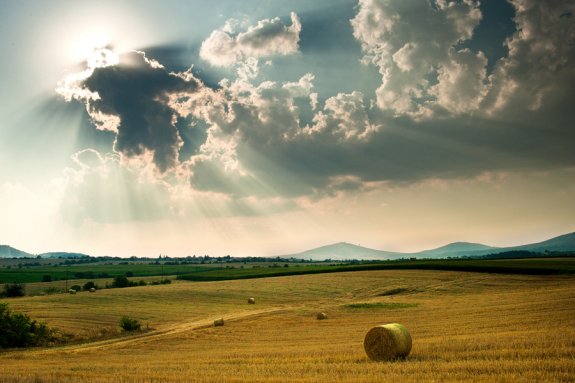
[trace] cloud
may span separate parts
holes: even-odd
[[[267,200],[277,210],[299,207],[299,198],[319,199],[354,190],[367,190],[374,185],[415,183],[428,179],[464,179],[490,172],[572,166],[573,112],[566,106],[573,98],[573,53],[559,42],[562,29],[568,41],[575,41],[569,6],[561,3],[515,2],[517,32],[506,41],[510,51],[487,73],[488,58],[483,52],[466,47],[482,17],[477,1],[396,2],[361,0],[351,24],[355,38],[362,44],[363,60],[378,68],[382,82],[374,95],[356,90],[320,95],[314,87],[315,74],[303,72],[290,79],[259,80],[259,57],[297,51],[297,37],[302,25],[293,13],[291,26],[286,26],[277,19],[264,20],[236,35],[231,26],[215,32],[232,44],[223,51],[209,50],[213,35],[205,41],[202,49],[236,67],[212,89],[190,71],[172,74],[138,51],[119,56],[119,62],[97,60],[94,68],[63,84],[62,95],[83,101],[98,128],[115,132],[117,164],[135,172],[154,173],[146,163],[153,163],[168,194],[189,192],[194,198],[217,199],[208,214],[255,214],[258,207],[244,201]],[[76,155],[75,162],[95,168],[99,161],[112,161],[89,151]],[[170,210],[164,206],[154,211]]]
[[[127,158],[150,155],[158,171],[163,173],[176,167],[179,163],[178,156],[183,142],[176,126],[176,112],[167,104],[167,99],[171,93],[182,92],[192,93],[200,91],[203,86],[191,73],[177,74],[169,73],[156,61],[148,59],[143,52],[127,52],[117,56],[117,60],[110,60],[90,62],[86,71],[67,77],[57,90],[68,100],[72,98],[83,101],[89,114],[98,129],[113,131],[116,135],[114,150]]]
[[[299,36],[301,29],[301,23],[297,15],[292,11],[291,16],[291,25],[287,26],[278,18],[259,20],[255,26],[251,26],[244,32],[234,34],[232,25],[229,21],[224,28],[216,30],[201,44],[200,57],[215,66],[224,67],[229,67],[248,58],[258,58],[278,55],[283,56],[293,54],[298,51]]]
[[[420,118],[431,114],[431,108],[439,107],[448,109],[451,113],[462,113],[474,108],[484,91],[477,83],[484,81],[486,60],[482,55],[470,55],[456,48],[457,45],[471,38],[474,30],[481,20],[481,14],[478,1],[468,0],[459,2],[449,1],[426,2],[414,1],[391,2],[380,0],[359,0],[359,12],[351,21],[355,36],[361,44],[364,54],[363,61],[377,66],[382,77],[382,83],[376,92],[377,104],[381,109],[391,111],[395,116],[407,115]],[[454,69],[460,71],[457,80],[451,73]],[[460,102],[459,97],[465,94],[466,102]],[[475,84],[470,88],[464,88],[471,82]]]
[[[315,135],[328,134],[337,138],[338,141],[343,142],[353,139],[362,140],[369,140],[370,136],[378,130],[378,127],[371,122],[367,113],[363,100],[364,96],[361,92],[355,91],[350,94],[345,94],[341,93],[326,100],[324,110],[319,112],[314,116],[312,125],[307,127],[304,131],[311,135]]]
[[[490,114],[505,110],[517,112],[518,109],[534,111],[569,97],[570,88],[564,85],[573,82],[575,78],[575,27],[572,15],[575,11],[575,3],[557,0],[547,1],[510,1],[516,10],[516,31],[506,42],[509,52],[509,56],[500,60],[490,78],[491,86],[490,91],[484,102],[484,106]]]

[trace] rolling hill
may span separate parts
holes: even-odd
[[[575,233],[571,233],[552,238],[542,242],[531,244],[507,248],[507,250],[523,250],[536,252],[555,251],[575,251]]]
[[[374,260],[391,260],[405,258],[415,258],[419,259],[426,258],[439,258],[471,256],[480,256],[490,254],[495,254],[518,250],[536,252],[558,252],[575,251],[575,233],[570,233],[556,237],[542,242],[517,246],[507,247],[494,247],[478,243],[460,242],[453,243],[433,249],[412,253],[391,252],[367,248],[343,242],[316,248],[298,253],[282,256],[295,258],[308,259],[318,261],[327,259],[338,260],[349,260],[353,259]]]
[[[493,247],[477,243],[461,242],[456,242],[435,249],[425,250],[411,255],[418,258],[436,258],[468,256],[483,255],[497,252],[502,248]]]
[[[364,260],[391,260],[405,257],[406,254],[372,249],[344,242],[328,245],[316,248],[299,253],[283,256],[283,257],[288,258],[292,257],[298,259],[327,260],[325,259],[338,260],[362,259]]]
[[[14,248],[10,246],[6,245],[0,245],[0,258],[19,258],[30,257],[34,257],[34,255]]]
[[[410,258],[433,258],[437,259],[450,257],[454,258],[466,256],[478,256],[502,253],[511,251],[550,252],[575,252],[575,232],[548,239],[541,242],[530,244],[507,247],[495,247],[477,243],[461,242],[456,242],[436,248],[413,253],[392,252],[368,248],[343,242],[327,245],[293,254],[282,255],[283,258],[310,259],[316,261],[322,261],[328,259],[339,261],[356,259],[361,260],[392,260]],[[19,250],[7,245],[0,245],[0,258],[12,258],[35,257],[35,255]],[[82,253],[54,252],[39,254],[41,258],[84,258],[90,256]]]

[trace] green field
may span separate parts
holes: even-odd
[[[197,281],[214,281],[236,279],[246,279],[281,276],[343,272],[375,270],[437,270],[460,271],[517,274],[540,275],[567,274],[575,274],[575,258],[571,257],[559,258],[515,259],[486,260],[429,260],[393,261],[356,265],[344,265],[326,266],[318,265],[297,267],[279,268],[219,269],[203,270],[179,275],[178,279]]]
[[[178,275],[184,273],[199,273],[216,268],[220,269],[221,267],[200,266],[196,265],[166,265],[150,263],[135,263],[133,264],[115,264],[111,265],[99,264],[64,266],[51,266],[12,268],[0,268],[0,283],[29,283],[42,282],[45,275],[49,275],[52,281],[71,279],[89,279],[112,278],[116,276],[125,275],[129,273],[135,277],[140,277],[170,275]]]
[[[112,264],[95,264],[67,266],[49,266],[14,268],[0,268],[0,283],[33,283],[42,282],[44,277],[49,275],[52,281],[72,279],[94,279],[111,278],[121,275],[128,275],[135,278],[154,276],[175,275],[179,279],[193,281],[216,281],[297,275],[376,270],[435,270],[458,271],[516,274],[539,275],[575,274],[575,257],[555,257],[553,258],[494,259],[468,259],[389,261],[376,263],[333,265],[318,263],[307,265],[286,264],[288,267],[257,264],[235,265],[216,264],[204,265],[168,265],[152,263]]]

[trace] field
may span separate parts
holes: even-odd
[[[9,303],[10,310],[23,312],[67,334],[73,343],[65,346],[0,352],[0,383],[21,382],[319,382],[575,382],[575,277],[571,275],[521,275],[425,270],[371,270],[366,271],[207,282],[180,281],[167,285],[101,290],[95,293],[61,294],[0,300]],[[372,362],[367,358],[362,345],[364,335],[373,325],[399,321],[408,328],[414,340],[412,352],[406,360],[390,362]],[[141,321],[147,330],[135,335],[119,335],[119,318],[127,314]],[[212,327],[213,319],[225,318],[225,327]],[[329,319],[319,321],[314,317],[318,311],[326,312]],[[247,305],[247,297],[256,297],[256,305]]]
[[[37,260],[0,260],[0,283],[41,283],[46,275],[53,281],[62,281],[72,279],[84,279],[101,280],[121,275],[127,275],[140,278],[154,276],[174,275],[181,279],[193,281],[213,281],[237,279],[265,278],[273,276],[280,276],[375,270],[407,270],[411,269],[428,270],[472,271],[496,273],[549,275],[554,274],[575,274],[575,255],[559,257],[508,259],[450,259],[428,260],[403,260],[371,262],[360,264],[349,263],[339,264],[324,262],[303,263],[291,262],[280,265],[281,262],[241,262],[196,264],[170,264],[150,262],[128,262],[118,263],[98,262],[86,264],[41,266],[29,266],[25,262],[37,263]],[[19,262],[20,267],[14,267],[14,262]],[[106,282],[99,282],[98,285],[104,286]]]

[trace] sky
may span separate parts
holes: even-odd
[[[28,252],[68,251],[100,256],[278,256],[342,241],[382,250],[414,252],[461,241],[507,246],[536,242],[575,231],[575,6],[574,0],[396,0],[263,0],[177,1],[0,0],[0,242]]]

